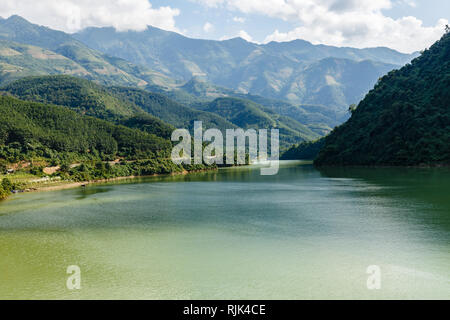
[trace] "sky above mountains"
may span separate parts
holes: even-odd
[[[3,0],[0,9],[0,16],[6,18],[14,14],[20,15],[32,22],[68,32],[75,32],[89,26],[112,26],[120,31],[129,30],[144,30],[148,24],[164,29],[178,32],[190,37],[220,40],[239,36],[249,41],[261,43],[272,41],[288,41],[296,39],[305,39],[315,44],[319,43],[338,46],[367,47],[385,46],[404,52],[411,52],[421,50],[429,46],[441,37],[450,17],[450,1],[446,0],[244,0],[102,0],[93,1],[87,0],[39,0]]]

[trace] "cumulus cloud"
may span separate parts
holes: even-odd
[[[172,8],[168,6],[156,8],[152,7],[151,3],[147,0],[98,0],[94,1],[90,0],[41,0],[37,1],[33,0],[3,0],[0,9],[0,16],[7,17],[14,14],[17,14],[35,23],[47,26],[52,28],[69,32],[75,32],[87,26],[114,26],[118,31],[133,30],[140,31],[146,29],[147,25],[151,25],[157,27],[167,30],[178,31],[175,25],[175,17],[180,13],[178,9]]]
[[[238,36],[245,40],[249,42],[253,42],[253,38],[244,30],[240,30],[238,34]]]
[[[246,19],[242,17],[233,17],[233,21],[236,22],[241,23],[245,23]]]
[[[206,22],[203,27],[204,32],[208,33],[214,30],[214,26],[211,23],[207,22]]]
[[[276,30],[270,35],[266,37],[265,42],[274,41],[287,41],[297,39],[304,39],[314,43],[321,43],[339,46],[367,47],[386,46],[405,52],[410,52],[427,48],[442,35],[447,19],[441,19],[433,26],[424,26],[421,20],[411,16],[394,19],[385,15],[382,10],[393,7],[393,1],[389,0],[254,0],[196,0],[206,5],[225,8],[247,14],[252,13],[285,20],[298,24],[299,26],[287,32],[281,32]],[[413,5],[415,1],[407,0],[402,0]]]

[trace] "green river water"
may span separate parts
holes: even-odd
[[[86,188],[16,195],[0,203],[0,298],[7,299],[411,299],[450,299],[450,170],[446,168],[424,169],[392,168],[316,169],[310,164],[302,162],[284,162],[277,176],[261,176],[258,166],[237,168],[180,176],[146,178],[118,183],[91,185]],[[81,268],[81,290],[70,290],[66,287],[67,269],[72,264]],[[379,266],[381,287],[377,290],[368,290],[366,269],[371,265]]]

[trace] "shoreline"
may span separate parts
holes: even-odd
[[[444,168],[450,168],[450,164],[444,164],[416,165],[405,166],[397,165],[328,165],[321,165],[315,164],[313,161],[313,165],[317,168],[371,168],[402,168],[423,169]]]
[[[73,189],[85,186],[105,183],[124,180],[130,180],[142,178],[161,177],[177,176],[182,175],[187,175],[196,173],[217,171],[217,168],[211,168],[211,169],[188,171],[176,172],[165,174],[158,174],[138,176],[127,176],[111,178],[86,181],[78,182],[70,182],[64,183],[60,185],[50,186],[40,186],[23,190],[23,191],[16,193],[12,193],[15,194],[27,193],[44,192],[58,191],[60,190]],[[9,198],[8,196],[5,200]]]

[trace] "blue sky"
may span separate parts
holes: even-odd
[[[339,46],[365,47],[386,46],[404,52],[410,52],[424,49],[440,38],[450,17],[450,0],[168,0],[39,0],[2,0],[0,15],[5,18],[13,14],[18,14],[33,22],[68,32],[75,32],[89,26],[113,26],[119,31],[135,30],[140,31],[151,25],[167,30],[178,32],[190,37],[219,40],[239,36],[249,41],[264,43],[271,41],[288,41],[296,39],[304,39],[316,44],[320,43]]]
[[[169,6],[180,9],[180,14],[176,19],[176,26],[188,36],[201,38],[216,39],[238,35],[239,31],[244,30],[257,42],[263,42],[266,37],[277,29],[282,32],[287,32],[296,26],[301,25],[301,21],[284,21],[283,19],[256,13],[243,13],[238,10],[228,10],[223,7],[210,7],[196,1],[184,0],[150,0],[154,7]],[[410,1],[400,0],[398,1],[392,1],[392,8],[381,10],[386,16],[396,19],[408,16],[413,16],[421,20],[426,27],[434,27],[440,18],[450,20],[450,0],[420,0]],[[209,22],[214,25],[213,31],[208,32],[203,31],[204,25]],[[243,18],[245,22],[234,21],[233,17]]]

